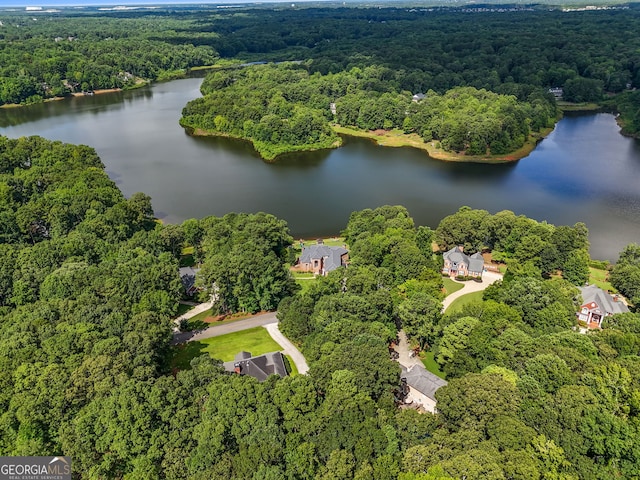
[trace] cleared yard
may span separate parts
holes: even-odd
[[[420,358],[423,364],[428,371],[434,374],[443,379],[445,379],[445,374],[441,371],[439,366],[437,362],[435,361],[434,356],[434,352],[431,350],[420,354]]]
[[[447,311],[451,311],[460,310],[464,306],[475,301],[481,301],[483,296],[484,291],[477,291],[463,295],[452,302],[450,306],[447,309]]]
[[[443,278],[443,282],[446,293],[447,296],[463,288],[464,284],[463,283],[459,283],[452,280],[448,277],[444,277],[446,278]]]
[[[195,341],[181,344],[171,348],[170,366],[172,370],[174,369],[183,370],[187,370],[191,368],[190,363],[192,359],[204,354],[203,352],[205,345],[200,342]]]
[[[598,269],[593,267],[589,267],[589,284],[595,285],[602,289],[606,291],[610,291],[617,294],[617,291],[611,284],[608,280],[608,270]]]
[[[224,361],[230,361],[234,359],[235,355],[241,351],[245,351],[249,352],[254,356],[274,351],[279,351],[283,348],[272,339],[266,329],[260,326],[251,329],[202,340],[199,342],[205,345],[202,351],[207,352],[214,358]]]
[[[294,376],[299,374],[297,367],[291,356],[287,355],[285,355],[285,360],[286,358],[285,365],[289,376]]]

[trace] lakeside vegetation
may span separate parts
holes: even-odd
[[[21,14],[0,12],[1,29],[0,33],[3,43],[0,65],[0,104],[24,104],[37,103],[50,98],[62,97],[77,92],[136,88],[151,81],[171,79],[183,75],[190,67],[214,64],[219,56],[211,46],[194,46],[193,42],[174,42],[176,32],[194,24],[194,19],[186,20],[155,15],[113,15],[67,10],[62,14],[55,13]],[[207,36],[203,32],[199,37]]]
[[[632,5],[617,9],[563,12],[534,7],[484,11],[480,8],[385,9],[317,8],[292,9],[244,8],[227,11],[205,7],[100,12],[95,10],[27,13],[9,12],[1,13],[3,46],[0,70],[0,104],[26,104],[83,91],[133,87],[143,82],[178,78],[197,70],[216,72],[268,61],[303,61],[310,74],[334,75],[375,66],[385,70],[363,90],[414,94],[432,91],[442,95],[453,88],[468,87],[516,97],[519,102],[528,102],[533,91],[546,92],[551,87],[562,87],[567,110],[590,108],[603,103],[621,112],[620,122],[626,135],[637,135],[638,127],[635,117],[638,96],[624,91],[639,87],[639,65],[634,56],[640,46],[634,32],[640,28],[639,7]],[[282,152],[337,146],[327,138],[298,138],[296,129],[274,139],[235,126],[235,133],[209,126],[199,133],[214,132],[240,138],[250,138],[263,157],[273,158]],[[458,139],[460,131],[443,150],[477,154],[483,143],[468,137],[464,146]],[[519,135],[509,135],[489,150],[500,156],[500,143],[508,150],[517,150]],[[393,83],[393,90],[381,89],[380,81]],[[515,152],[514,159],[526,153]]]
[[[457,162],[492,163],[502,163],[516,161],[529,155],[535,148],[540,140],[546,137],[554,128],[546,128],[537,133],[530,134],[522,147],[506,155],[479,155],[461,154],[444,150],[437,141],[426,142],[415,133],[408,133],[398,130],[385,131],[387,130],[366,131],[335,125],[332,127],[336,133],[344,135],[370,139],[380,146],[391,147],[409,147],[424,150],[428,153],[430,157],[439,160]]]
[[[180,124],[193,134],[230,136],[249,140],[264,159],[273,160],[278,154],[301,150],[338,147],[341,142],[335,133],[354,133],[353,129],[331,128],[330,121],[364,131],[402,129],[403,135],[394,137],[394,145],[409,145],[428,150],[435,158],[476,161],[506,161],[519,158],[532,150],[543,131],[553,126],[558,115],[552,96],[544,91],[532,91],[525,102],[518,102],[515,96],[501,95],[471,87],[454,88],[441,95],[431,90],[418,101],[413,101],[410,93],[396,91],[402,74],[379,66],[371,66],[328,75],[309,74],[307,64],[251,65],[241,70],[216,71],[206,78],[201,87],[203,97],[192,101],[184,108]],[[376,132],[363,135],[370,138],[377,138]]]

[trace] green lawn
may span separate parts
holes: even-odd
[[[303,247],[307,247],[313,245],[317,243],[317,239],[295,239],[293,243],[293,247],[299,256],[301,252]],[[345,244],[344,237],[330,237],[322,239],[324,244],[328,246],[344,246]],[[300,245],[302,241],[302,246]]]
[[[254,356],[274,351],[279,351],[283,348],[272,339],[267,330],[262,327],[256,327],[251,329],[202,340],[201,343],[205,345],[204,351],[208,352],[213,357],[226,362],[233,360],[235,355],[241,351],[245,351],[249,352]]]
[[[182,370],[190,369],[190,361],[195,358],[203,354],[205,345],[200,342],[195,341],[181,344],[171,348],[171,354],[170,365],[172,369],[174,368]]]
[[[180,263],[180,267],[195,266],[195,260],[193,256],[194,251],[194,247],[190,246],[191,247],[184,247],[181,252]]]
[[[426,369],[430,372],[434,374],[443,379],[445,379],[445,374],[441,371],[439,366],[434,358],[434,353],[431,349],[430,351],[424,352],[420,355],[421,360]]]
[[[324,238],[322,239],[325,245],[330,246],[344,246],[344,237],[330,237],[328,238]],[[302,241],[305,247],[312,245],[317,243],[317,239],[308,239]],[[294,246],[299,247],[301,242],[297,241],[294,241]]]
[[[285,366],[289,375],[290,376],[294,376],[299,374],[296,365],[293,360],[289,355],[284,355],[285,359]]]
[[[310,287],[315,281],[315,275],[310,272],[291,272],[293,277],[298,285],[301,287],[300,294],[306,293]]]
[[[465,305],[471,303],[475,301],[482,301],[483,291],[477,291],[479,292],[474,292],[464,295],[453,301],[451,305],[446,309],[449,311],[459,310]]]
[[[455,282],[448,277],[444,277],[443,279],[444,287],[446,291],[447,296],[463,288],[465,284]]]
[[[612,292],[617,293],[617,291],[608,281],[608,274],[607,270],[599,269],[593,267],[589,267],[590,274],[588,282],[593,285],[594,284],[605,291],[609,290]]]
[[[292,274],[295,279],[314,279],[315,275],[311,272],[299,272],[293,271]]]

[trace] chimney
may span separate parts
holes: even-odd
[[[613,301],[616,302],[620,301],[619,300],[619,298],[618,294],[615,294],[613,297]]]
[[[464,246],[462,245],[458,245],[458,247],[457,247],[459,252],[464,252]]]
[[[236,374],[240,374],[241,372],[241,367],[240,363],[235,363],[234,366],[234,371]]]

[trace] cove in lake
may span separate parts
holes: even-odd
[[[640,142],[620,135],[614,117],[609,114],[567,115],[529,156],[517,162],[497,165],[441,162],[416,149],[380,147],[368,140],[345,136],[344,146],[335,150],[289,154],[272,163],[263,162],[248,143],[222,138],[189,137],[178,124],[182,107],[190,100],[199,96],[199,77],[158,84],[138,90],[88,97],[80,97],[15,109],[0,109],[0,134],[12,137],[38,135],[54,140],[91,145],[96,149],[111,176],[127,197],[138,190],[151,195],[157,216],[174,224],[189,218],[237,212],[266,211],[286,220],[295,238],[334,235],[344,228],[352,211],[388,204],[405,205],[418,224],[436,227],[440,220],[465,205],[494,212],[506,209],[555,224],[586,223],[590,231],[591,253],[594,258],[615,260],[626,243],[640,242]]]

